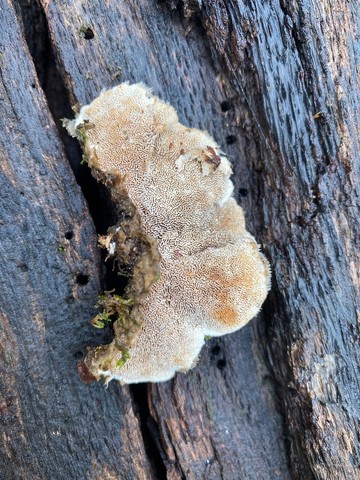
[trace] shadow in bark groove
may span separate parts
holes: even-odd
[[[46,18],[41,6],[36,1],[20,0],[19,4],[21,8],[20,12],[26,39],[40,83],[44,92],[66,154],[78,184],[81,188],[87,203],[98,234],[105,234],[108,227],[116,223],[111,208],[110,198],[107,189],[96,181],[91,174],[90,170],[86,165],[82,165],[82,153],[78,141],[70,136],[62,125],[62,118],[74,118],[74,113],[71,103],[72,93],[68,91],[57,66],[57,62],[50,38]]]
[[[160,437],[158,424],[150,414],[148,402],[148,384],[135,384],[130,386],[130,391],[134,405],[134,411],[138,414],[140,422],[142,436],[144,440],[145,449],[154,471],[154,475],[157,480],[166,480],[167,476],[167,472],[164,463],[162,452],[160,445]]]

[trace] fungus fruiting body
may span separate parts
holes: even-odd
[[[115,260],[120,268],[129,272],[129,282],[123,296],[107,293],[100,301],[103,311],[95,317],[95,326],[101,326],[110,317],[114,319],[115,337],[111,344],[97,347],[89,351],[84,363],[90,374],[97,378],[117,379],[124,383],[155,382],[168,380],[178,371],[186,371],[194,366],[206,337],[227,334],[240,328],[259,312],[270,285],[270,273],[268,263],[252,235],[246,231],[243,211],[233,197],[233,185],[230,179],[231,165],[214,140],[206,132],[186,127],[180,124],[175,110],[155,96],[142,84],[129,85],[125,83],[103,93],[90,104],[81,108],[76,118],[67,124],[68,132],[80,139],[86,160],[96,178],[109,187],[118,217],[118,223],[99,239],[100,245],[107,249],[107,255]]]

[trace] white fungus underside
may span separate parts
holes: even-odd
[[[168,381],[177,371],[185,371],[191,368],[196,360],[204,343],[204,336],[219,336],[239,329],[258,313],[269,289],[270,279],[269,267],[254,238],[246,231],[243,212],[232,197],[231,166],[212,137],[205,132],[184,127],[179,123],[175,110],[157,98],[143,85],[122,84],[103,93],[89,105],[82,108],[76,120],[68,126],[70,133],[85,122],[93,126],[87,131],[89,165],[103,172],[121,174],[124,186],[140,215],[144,231],[156,239],[161,257],[161,275],[141,301],[141,309],[144,325],[129,353],[131,357],[122,368],[91,372],[127,383]]]

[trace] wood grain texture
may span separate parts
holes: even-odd
[[[206,1],[184,2],[184,14],[199,16],[218,59],[222,61],[231,84],[244,96],[252,116],[259,143],[253,159],[262,175],[258,177],[263,221],[263,237],[273,268],[274,289],[266,308],[268,316],[267,349],[281,392],[289,437],[289,450],[292,473],[296,478],[351,479],[360,478],[359,415],[359,229],[359,126],[360,116],[359,61],[359,13],[357,2],[289,2],[214,2]]]
[[[291,1],[131,0],[125,2],[92,0],[19,2],[29,10],[29,19],[24,16],[28,41],[48,100],[47,106],[11,5],[3,0],[1,7],[0,65],[2,77],[0,131],[2,186],[0,241],[2,273],[0,349],[0,410],[3,424],[0,450],[6,478],[43,479],[91,478],[98,479],[303,479],[360,479],[359,336],[359,155],[360,87],[359,13],[356,1]],[[233,164],[237,198],[245,209],[248,228],[262,244],[273,268],[273,289],[260,317],[235,334],[208,342],[196,369],[163,384],[127,388],[112,383],[106,392],[100,385],[81,385],[77,375],[75,358],[88,345],[107,340],[103,334],[94,332],[88,324],[103,276],[96,248],[96,235],[83,195],[91,206],[102,202],[101,192],[85,176],[78,152],[66,144],[66,137],[60,132],[82,190],[75,182],[48,109],[48,104],[58,126],[63,104],[88,103],[104,89],[122,82],[143,82],[176,108],[183,123],[208,130],[225,150]],[[45,59],[52,47],[59,73],[53,77]],[[89,277],[86,286],[75,282],[79,272]],[[102,228],[101,215],[90,208],[97,227]],[[50,35],[47,49],[38,41]],[[75,232],[71,241],[63,238],[67,231]]]
[[[237,116],[237,112],[225,112],[224,103],[235,94],[227,83],[220,68],[209,55],[207,40],[198,26],[188,24],[178,12],[156,2],[108,2],[105,7],[102,2],[79,2],[43,2],[53,47],[59,60],[59,67],[73,103],[86,103],[99,94],[103,88],[108,88],[122,81],[143,82],[150,86],[157,95],[171,103],[179,113],[180,120],[186,124],[208,130],[225,149],[233,132],[234,124],[229,125],[230,116]],[[258,349],[257,328],[264,328],[255,322],[241,332],[222,340],[214,340],[203,354],[196,372],[187,376],[179,375],[169,384],[150,387],[150,421],[156,420],[160,437],[159,447],[165,466],[172,478],[239,478],[288,478],[282,422],[269,373],[261,353]],[[249,174],[246,159],[247,140],[239,136],[237,143],[228,146],[227,150],[233,159],[238,178]],[[84,39],[80,33],[83,26],[89,26],[94,34],[93,39]],[[172,434],[165,434],[169,424],[173,425]],[[177,403],[181,401],[187,407],[179,410]],[[211,348],[220,353],[211,354]]]
[[[10,3],[2,2],[0,20],[0,66],[1,70],[0,93],[1,110],[0,123],[1,192],[0,219],[1,292],[0,297],[0,420],[1,424],[0,457],[0,478],[5,480],[20,479],[92,479],[117,478],[118,472],[125,478],[153,478],[144,450],[143,442],[128,389],[123,389],[114,383],[107,392],[101,384],[84,385],[79,378],[75,363],[86,346],[99,340],[89,323],[99,290],[99,258],[95,231],[85,202],[64,154],[14,11]]]

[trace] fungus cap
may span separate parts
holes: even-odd
[[[89,352],[85,362],[91,374],[97,378],[104,376],[117,379],[125,383],[168,380],[178,371],[186,371],[194,365],[204,342],[204,337],[222,335],[239,329],[258,313],[270,287],[270,271],[268,263],[252,235],[246,231],[243,211],[232,196],[231,165],[213,138],[203,131],[186,127],[180,124],[175,110],[155,96],[142,84],[130,85],[125,83],[103,93],[90,104],[81,108],[77,118],[67,124],[69,132],[81,140],[86,158],[95,176],[109,186],[118,212],[131,211],[130,221],[120,214],[118,225],[101,238],[100,243],[108,249],[108,255],[133,268],[126,294],[133,306],[118,316],[114,324],[115,338],[111,345],[98,347]],[[124,245],[134,245],[135,254],[127,251]]]

